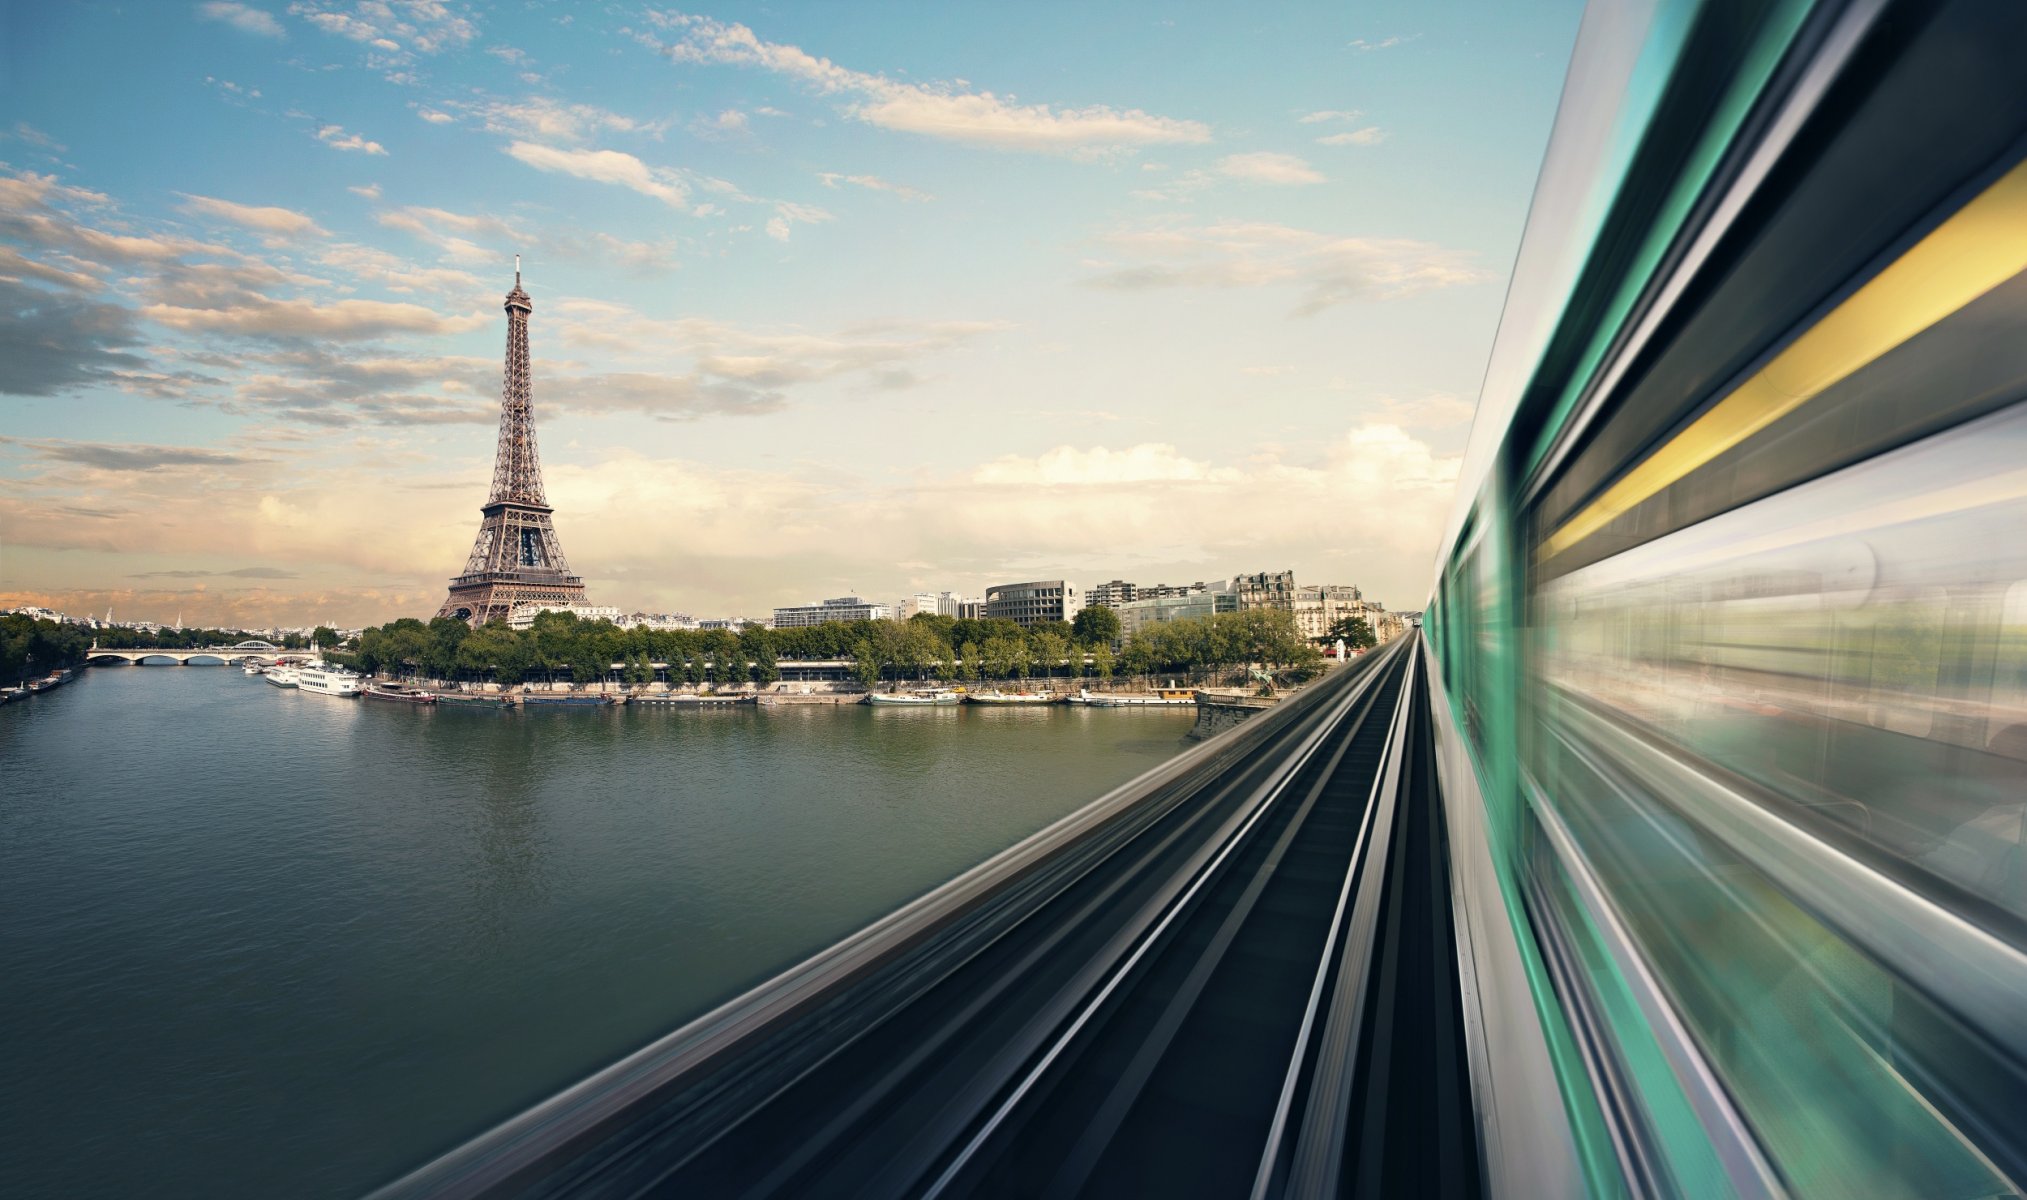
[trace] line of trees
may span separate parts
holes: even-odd
[[[0,615],[0,682],[11,686],[28,679],[37,678],[61,667],[74,667],[84,662],[91,639],[90,630],[21,614]]]
[[[475,629],[453,619],[402,619],[364,631],[352,653],[334,656],[367,671],[439,679],[644,684],[661,678],[673,685],[770,685],[779,679],[782,660],[848,661],[856,678],[868,688],[886,681],[937,679],[946,682],[1151,674],[1170,672],[1194,680],[1251,663],[1270,668],[1312,668],[1319,657],[1285,612],[1262,610],[1175,621],[1152,627],[1119,645],[1118,615],[1103,608],[1084,610],[1076,623],[1053,622],[1024,627],[1012,622],[919,614],[904,622],[880,620],[837,622],[778,631],[751,624],[740,631],[621,629],[606,621],[584,621],[568,612],[539,613],[528,630],[516,631],[497,621]]]

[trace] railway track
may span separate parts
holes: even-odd
[[[854,976],[822,979],[788,1016],[724,1016],[717,1044],[687,1057],[622,1066],[395,1185],[385,1195],[1097,1196],[1377,1195],[1411,1181],[1418,1194],[1475,1195],[1479,1176],[1460,1033],[1440,813],[1415,702],[1419,649],[1410,644],[1327,685],[1245,750],[1170,780],[1031,864]]]

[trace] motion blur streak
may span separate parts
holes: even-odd
[[[1547,539],[1537,553],[1546,559],[1574,545],[1631,507],[1819,395],[1822,391],[2027,268],[2027,163],[2017,167],[1857,291],[1737,389]]]
[[[1457,772],[1452,824],[1483,851],[1512,928],[1583,1176],[1593,1194],[1984,1197],[2020,1194],[2027,1170],[2027,766],[2027,124],[2027,9],[1983,4],[1831,3],[1757,6],[1658,3],[1641,46],[1581,37],[1571,74],[1628,79],[1622,103],[1643,113],[1635,150],[1588,189],[1546,173],[1537,196],[1610,193],[1605,218],[1536,203],[1525,239],[1558,245],[1581,223],[1591,251],[1546,340],[1541,311],[1506,313],[1495,363],[1527,351],[1533,370],[1490,374],[1473,439],[1498,445],[1466,480],[1427,619]],[[1775,61],[1736,122],[1722,103],[1767,55]],[[1485,1052],[1474,1058],[1474,1087],[1525,1094]],[[1726,141],[1714,168],[1698,152],[1713,136]],[[1697,204],[1664,203],[1687,183]],[[1517,278],[1511,296],[1545,294]]]

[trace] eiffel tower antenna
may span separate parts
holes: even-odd
[[[494,472],[476,541],[461,574],[451,580],[448,596],[436,615],[464,619],[475,626],[506,617],[517,603],[582,603],[586,599],[582,579],[570,573],[551,520],[542,481],[532,413],[532,390],[528,327],[534,305],[521,285],[520,255],[516,255],[516,283],[503,302],[508,321],[501,414]]]

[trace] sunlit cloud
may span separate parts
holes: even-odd
[[[791,45],[765,42],[744,25],[691,15],[649,13],[658,33],[643,35],[643,41],[680,63],[709,63],[757,67],[793,78],[823,94],[843,97],[847,116],[882,128],[992,148],[1061,153],[1094,152],[1210,140],[1210,129],[1200,122],[1099,105],[1071,108],[1025,103],[955,83],[923,85],[850,69]]]

